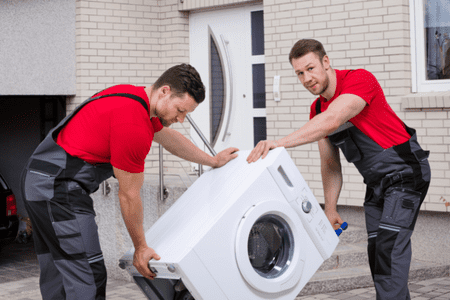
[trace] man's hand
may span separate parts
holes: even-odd
[[[339,229],[342,223],[344,222],[339,215],[336,210],[325,210],[325,213],[332,226],[334,230]]]
[[[146,278],[153,280],[155,276],[157,275],[150,270],[149,261],[152,259],[156,260],[160,260],[160,256],[151,248],[147,247],[145,248],[135,249],[135,252],[133,258],[133,264],[141,275],[142,275]]]
[[[249,163],[256,162],[262,155],[262,159],[264,159],[267,155],[269,151],[270,150],[275,148],[278,147],[276,141],[268,140],[264,140],[259,142],[256,146],[251,152],[247,158],[247,162]]]
[[[238,148],[230,147],[220,152],[214,157],[215,163],[213,167],[215,168],[219,168],[238,156],[238,154],[234,153],[240,150]]]

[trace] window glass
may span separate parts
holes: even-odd
[[[253,80],[253,108],[265,108],[266,106],[266,101],[265,78],[265,65],[263,64],[253,64],[252,66]]]
[[[450,7],[449,0],[424,0],[424,17],[426,68],[426,76],[427,80],[431,80],[450,79]]]
[[[210,108],[211,128],[210,133],[211,131],[210,141],[212,145],[214,145],[219,133],[222,120],[223,119],[224,109],[225,92],[224,77],[221,59],[218,50],[217,46],[213,37],[211,35],[210,39],[211,67],[211,104]]]
[[[263,55],[264,53],[264,26],[263,11],[253,11],[255,12],[251,12],[251,22],[252,50],[252,55]]]
[[[255,147],[257,143],[262,140],[266,140],[267,138],[266,121],[266,117],[254,117],[253,121],[254,123],[254,145]]]

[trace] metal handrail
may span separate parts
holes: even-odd
[[[165,200],[166,190],[164,186],[164,180],[163,159],[163,148],[161,144],[159,144],[159,178],[160,196],[160,200],[163,201]],[[216,156],[217,154],[199,128],[193,120],[189,115],[186,115],[186,118],[197,133],[202,140],[205,145],[209,150],[213,156]],[[199,164],[199,176],[201,175],[202,171],[202,166],[203,165]]]
[[[163,202],[165,199],[164,194],[165,196],[164,178],[163,179],[164,174],[163,165],[163,148],[161,144],[159,144],[159,178],[160,196],[160,200]]]
[[[216,156],[217,154],[199,128],[190,116],[191,115],[186,115],[186,118],[197,133],[200,137],[213,156]]]

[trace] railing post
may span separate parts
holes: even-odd
[[[162,203],[165,199],[164,198],[164,179],[163,160],[163,147],[160,143],[159,146],[159,179],[160,195],[160,199]]]
[[[199,178],[203,173],[203,165],[202,164],[198,164],[198,172]]]

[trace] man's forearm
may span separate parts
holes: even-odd
[[[323,138],[335,130],[339,127],[339,122],[331,115],[323,113],[316,116],[299,129],[285,137],[276,141],[277,146],[289,148],[311,143],[319,140]]]
[[[322,174],[322,178],[324,191],[325,205],[325,211],[330,210],[336,211],[337,204],[340,193],[342,186],[342,174],[339,169],[339,171],[328,168],[322,168],[321,172]]]
[[[165,149],[171,153],[183,159],[196,163],[209,166],[214,166],[215,162],[214,158],[195,146],[192,142],[177,131],[171,129],[168,133],[161,142]]]
[[[133,197],[119,191],[119,198],[122,212],[122,216],[135,248],[136,249],[141,248],[148,247],[146,242],[145,237],[143,226],[143,208],[141,199],[139,194]]]

